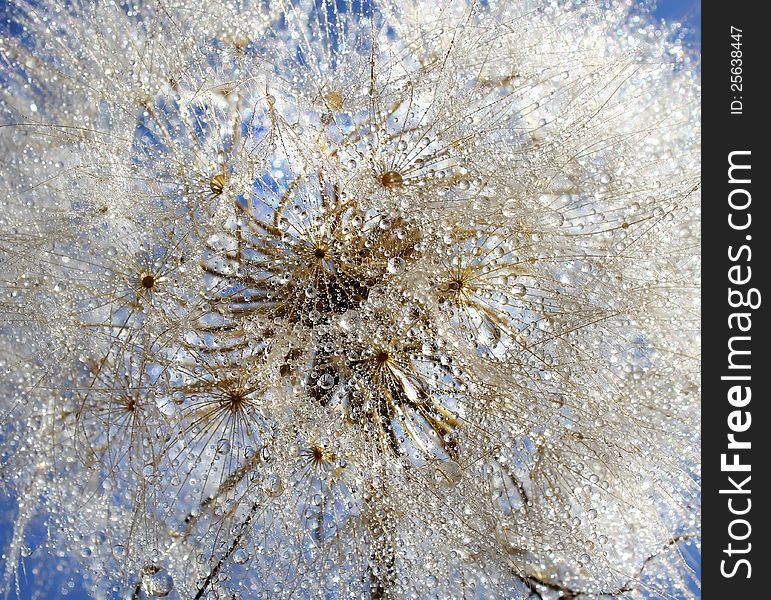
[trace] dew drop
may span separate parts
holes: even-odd
[[[318,378],[317,383],[319,387],[326,390],[331,388],[334,384],[334,376],[328,373],[324,373]]]
[[[542,220],[544,224],[549,227],[561,227],[564,223],[564,216],[560,213],[555,211],[551,211],[544,215]]]
[[[455,487],[462,477],[462,470],[460,466],[457,462],[448,459],[439,462],[436,467],[434,474],[437,483],[444,487],[450,488]]]
[[[164,569],[153,566],[146,567],[142,577],[142,582],[144,589],[148,596],[153,597],[165,597],[169,595],[173,588],[173,579],[169,573]]]
[[[284,486],[281,478],[274,474],[271,474],[267,479],[264,484],[263,488],[266,494],[271,497],[277,497],[281,495],[284,490]]]
[[[389,273],[393,274],[397,274],[405,272],[406,263],[404,259],[400,257],[393,257],[388,260],[387,265],[387,269]]]

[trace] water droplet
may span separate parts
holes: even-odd
[[[328,373],[324,373],[318,378],[317,383],[319,387],[326,390],[331,388],[334,384],[334,376]]]
[[[400,257],[393,257],[388,260],[387,267],[388,272],[392,274],[396,274],[403,273],[406,267],[406,263],[404,259]]]
[[[281,478],[274,474],[271,474],[267,479],[264,484],[263,488],[266,494],[271,497],[277,497],[281,495],[284,490],[284,486]]]
[[[544,224],[549,227],[561,227],[564,223],[564,216],[560,213],[555,211],[551,211],[544,215],[542,220]]]
[[[153,566],[145,568],[142,578],[142,583],[146,593],[151,597],[167,597],[173,588],[173,579],[169,573],[164,569]]]
[[[457,462],[448,459],[446,460],[439,461],[434,472],[436,482],[442,486],[450,488],[455,486],[460,480],[462,476],[462,470],[460,466]]]
[[[239,547],[233,554],[233,560],[236,564],[241,565],[246,563],[250,558],[250,554],[245,550]]]

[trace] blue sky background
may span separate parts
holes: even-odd
[[[659,0],[654,11],[654,15],[669,22],[681,22],[690,31],[686,38],[694,47],[700,47],[701,25],[701,0]]]
[[[685,40],[692,48],[699,48],[701,43],[701,2],[697,0],[659,0],[654,10],[654,15],[669,22],[681,22],[687,30]],[[72,581],[57,573],[55,559],[50,558],[39,565],[40,570],[53,585],[51,589],[56,590],[45,596],[33,596],[23,580],[21,582],[21,595],[17,597],[15,593],[11,593],[9,600],[50,600],[65,597],[71,600],[92,600],[91,596],[84,591],[77,581]],[[16,513],[15,504],[11,499],[0,497],[0,553],[6,548],[12,533],[12,524]],[[34,541],[40,543],[44,542],[42,528],[39,527]],[[0,565],[4,566],[5,558],[1,558]],[[69,590],[66,596],[62,595],[64,590]],[[0,0],[0,5],[5,4],[6,0]],[[0,7],[0,16],[5,12]],[[28,572],[27,576],[31,578],[32,574]]]

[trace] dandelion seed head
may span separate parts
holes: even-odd
[[[8,11],[0,102],[0,184],[5,202],[0,220],[2,420],[0,463],[17,511],[4,579],[9,588],[50,549],[67,581],[78,579],[97,596],[206,598],[406,598],[697,597],[699,462],[698,450],[699,104],[698,65],[678,33],[623,3],[320,1],[193,3],[182,0],[87,6],[20,0]]]

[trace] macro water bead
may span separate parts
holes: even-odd
[[[699,597],[699,61],[683,49],[683,29],[654,21],[646,7],[623,2],[329,0],[74,2],[17,0],[4,9],[0,47],[0,345],[0,464],[4,502],[4,585],[13,598],[57,598],[83,588],[92,598],[256,599],[271,598],[687,599]]]

